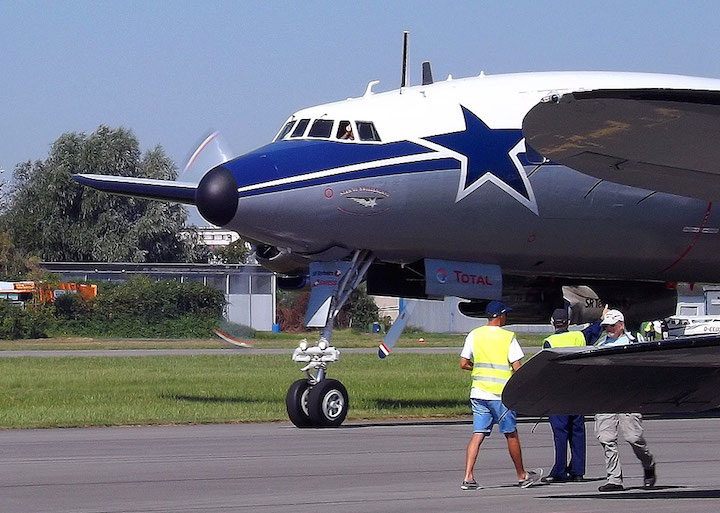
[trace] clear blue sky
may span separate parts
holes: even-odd
[[[380,79],[379,91],[399,86],[402,30],[411,31],[411,80],[418,83],[421,60],[432,60],[435,79],[470,76],[479,73],[558,70],[609,70],[675,73],[720,78],[720,27],[719,4],[714,1],[438,1],[305,2],[255,1],[0,1],[0,165],[7,180],[17,162],[46,158],[52,142],[65,131],[92,132],[101,124],[132,129],[144,150],[160,144],[180,168],[208,131],[220,129],[236,153],[243,153],[269,141],[289,114],[299,108],[362,94],[368,81]]]

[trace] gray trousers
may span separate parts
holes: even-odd
[[[604,451],[608,484],[623,484],[622,470],[618,455],[618,432],[621,427],[625,439],[629,444],[645,470],[653,468],[655,464],[653,456],[647,448],[647,444],[643,436],[642,417],[640,413],[623,413],[619,414],[595,414],[595,434],[602,446]]]

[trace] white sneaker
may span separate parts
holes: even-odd
[[[518,485],[522,488],[527,488],[536,484],[540,481],[542,477],[544,472],[542,468],[537,468],[537,469],[526,471],[526,479],[519,481]]]

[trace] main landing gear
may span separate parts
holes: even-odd
[[[321,333],[316,345],[310,346],[306,340],[301,341],[298,347],[294,350],[292,358],[296,362],[306,364],[301,370],[306,373],[307,377],[296,381],[290,386],[286,396],[286,408],[291,422],[298,428],[339,427],[345,419],[350,405],[346,388],[340,381],[326,377],[328,364],[339,361],[341,351],[330,344],[335,317],[352,292],[361,282],[374,258],[369,251],[356,251],[349,269],[341,279],[337,289],[332,297],[327,322]]]

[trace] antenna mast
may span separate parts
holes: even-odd
[[[404,30],[403,35],[403,43],[402,66],[402,72],[400,90],[401,94],[403,88],[407,87],[408,83],[408,44],[409,32]]]

